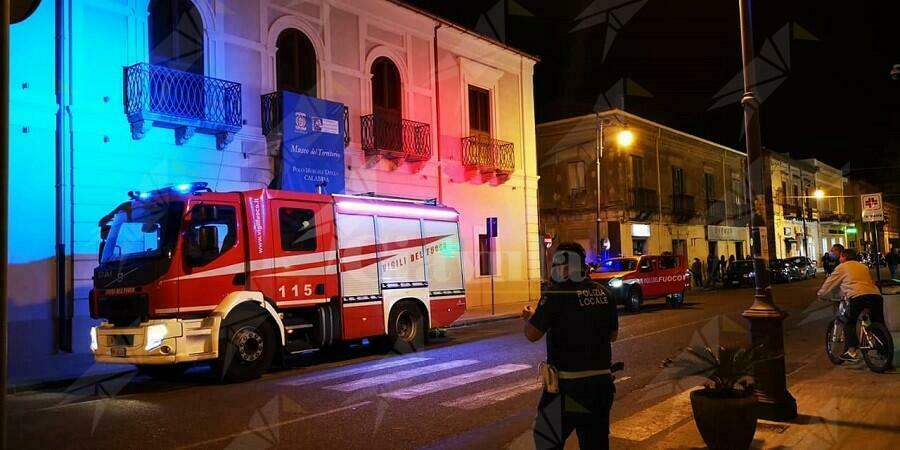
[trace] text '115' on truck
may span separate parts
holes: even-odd
[[[128,193],[131,198],[100,220],[102,244],[90,296],[91,316],[104,321],[91,330],[92,351],[97,362],[133,364],[145,369],[180,368],[193,362],[210,361],[217,376],[227,382],[259,377],[277,358],[333,346],[341,342],[368,339],[389,351],[408,352],[423,347],[428,329],[449,326],[466,311],[457,211],[437,204],[366,196],[323,195],[266,189],[223,193],[213,192],[203,183],[191,183],[153,191]]]

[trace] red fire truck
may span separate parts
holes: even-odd
[[[325,195],[262,189],[244,192],[215,193],[203,183],[191,183],[148,192],[129,192],[131,198],[100,220],[102,242],[90,296],[91,316],[104,321],[91,330],[93,354],[97,362],[134,364],[149,371],[165,366],[177,368],[193,362],[210,361],[223,381],[237,381],[258,377],[278,358],[365,338],[402,353],[422,348],[428,328],[447,327],[466,311],[457,211],[429,202],[362,196]]]
[[[691,278],[690,274],[681,258],[668,254],[657,256],[644,255],[637,257],[626,257],[612,258],[603,262],[595,272],[591,274],[591,278],[607,286],[615,299],[627,309],[635,312],[639,311],[645,299],[665,298],[668,304],[675,307],[683,305],[685,290],[690,288]]]

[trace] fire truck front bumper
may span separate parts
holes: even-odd
[[[208,360],[217,358],[218,343],[219,317],[213,316],[207,318],[190,320],[174,319],[152,320],[133,327],[118,327],[105,322],[91,329],[91,348],[96,362],[119,364],[162,365]]]

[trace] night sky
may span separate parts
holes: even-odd
[[[542,58],[535,70],[536,121],[541,122],[588,113],[605,104],[621,104],[621,96],[614,95],[610,101],[598,100],[620,80],[627,79],[625,110],[743,151],[742,120],[738,89],[722,98],[741,69],[738,0],[409,0],[413,4]],[[763,145],[799,158],[814,157],[841,168],[849,160],[853,167],[900,167],[900,144],[898,114],[900,107],[900,82],[889,77],[892,64],[900,64],[900,1],[846,2],[803,0],[779,1],[771,0],[754,2],[754,34],[758,55],[766,46],[765,59],[756,66],[763,98],[762,109]],[[620,22],[611,27],[618,30],[604,59],[604,48],[610,27],[605,23],[591,23],[592,18],[604,19],[610,9]],[[852,171],[873,180],[887,171]],[[600,14],[591,16],[592,4]]]

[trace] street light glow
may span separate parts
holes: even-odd
[[[814,197],[817,199],[823,199],[825,196],[825,192],[821,189],[816,189],[814,192]]]
[[[634,141],[634,135],[630,130],[625,129],[618,133],[617,138],[617,143],[622,147],[627,147],[631,146]]]

